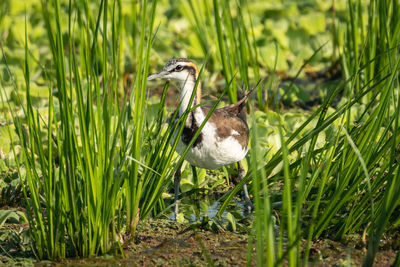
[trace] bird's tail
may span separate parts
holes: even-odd
[[[238,105],[238,117],[245,121],[246,121],[246,112],[247,114],[246,105],[246,101],[248,98],[254,91],[257,88],[261,81],[261,78],[257,83],[250,91],[246,93],[244,85],[242,88],[242,92],[238,92],[238,102],[235,104]]]
[[[238,102],[222,108],[230,113],[234,114],[240,118],[244,121],[246,121],[246,101],[248,98],[257,87],[261,81],[260,79],[254,88],[252,89],[247,93],[245,92],[245,88],[243,87],[242,93],[240,92],[238,92]]]

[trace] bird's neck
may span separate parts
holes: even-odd
[[[179,109],[179,116],[182,116],[186,109],[188,108],[190,100],[192,94],[195,89],[196,79],[192,78],[194,77],[189,77],[186,81],[181,83],[181,90],[180,97],[181,105]],[[200,103],[201,99],[201,86],[200,82],[199,82],[196,89],[196,95],[192,103],[191,107],[192,107]]]

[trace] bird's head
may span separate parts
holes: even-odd
[[[163,78],[176,80],[180,82],[185,82],[191,80],[195,82],[198,76],[198,70],[195,64],[191,61],[185,58],[181,58],[177,59],[172,59],[158,72],[148,76],[147,81],[152,80],[158,78]]]

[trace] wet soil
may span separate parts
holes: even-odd
[[[327,239],[324,240],[317,240],[313,242],[310,252],[310,258],[309,265],[314,266],[361,266],[365,257],[367,251],[366,247],[360,248],[354,247],[354,244],[350,243],[345,243],[337,242]],[[375,267],[382,266],[393,266],[396,256],[396,252],[391,249],[386,250],[382,250],[378,252],[375,258],[374,265]]]
[[[170,220],[157,219],[143,221],[138,227],[138,234],[134,243],[130,244],[124,251],[124,256],[104,256],[87,259],[70,259],[59,262],[48,262],[34,263],[33,258],[15,258],[13,262],[2,259],[5,266],[24,266],[28,265],[43,266],[138,266],[246,266],[249,258],[252,267],[256,265],[256,259],[255,248],[248,252],[248,235],[244,232],[235,233],[228,231],[215,232],[197,228],[192,228],[187,225],[182,225]],[[346,240],[342,243],[327,239],[315,240],[311,246],[309,266],[361,266],[365,255],[366,249],[361,239],[356,235],[350,240]],[[396,251],[392,250],[392,246],[384,242],[376,257],[374,266],[392,266],[396,257]],[[284,266],[288,265],[284,261]]]
[[[175,222],[170,220],[157,220],[143,221],[138,227],[138,234],[134,243],[130,244],[124,251],[124,256],[104,256],[88,259],[70,259],[59,262],[46,262],[36,263],[35,266],[52,266],[56,267],[60,266],[151,266],[246,266],[247,244],[248,236],[243,233],[235,233],[228,231],[224,231],[216,233],[211,231],[192,228]],[[255,258],[252,261],[252,265],[256,265]],[[15,262],[11,265],[15,266]]]
[[[136,244],[132,245],[129,252],[127,254],[127,258],[135,258],[138,264],[146,266],[162,265],[163,266],[167,263],[172,266],[179,265],[185,265],[204,266],[208,265],[225,266],[246,266],[247,242],[248,236],[244,233],[235,233],[227,231],[216,233],[208,230],[194,229],[169,221],[149,221],[140,227],[142,229],[136,239]]]

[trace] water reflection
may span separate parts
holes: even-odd
[[[179,208],[179,212],[183,214],[185,219],[190,223],[195,222],[202,221],[206,218],[212,219],[217,215],[218,211],[222,204],[222,202],[216,197],[208,195],[206,196],[202,194],[201,196],[191,196],[183,198],[180,203]],[[245,211],[244,202],[237,200],[233,200],[228,206],[221,216],[222,221],[226,221],[226,217],[229,213],[233,215],[237,219],[242,219],[249,216]],[[171,220],[175,220],[174,215],[172,212],[168,215]],[[173,203],[170,203],[170,206],[173,206]]]

